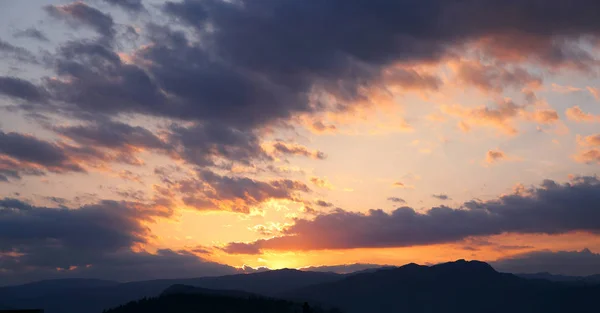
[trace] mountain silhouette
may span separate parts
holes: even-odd
[[[458,260],[459,261],[430,266],[423,266],[412,264],[393,269],[384,269],[371,273],[366,273],[350,276],[335,282],[321,284],[283,293],[279,296],[289,299],[302,300],[338,307],[348,313],[371,312],[408,312],[412,313],[429,312],[463,313],[478,312],[497,313],[568,312],[598,312],[600,308],[595,300],[600,294],[600,286],[574,286],[542,280],[530,280],[510,274],[496,272],[490,265],[482,262]]]
[[[102,310],[146,297],[155,297],[161,294],[164,290],[173,285],[186,285],[218,290],[236,290],[269,296],[275,295],[279,293],[321,283],[334,281],[345,277],[339,274],[323,272],[307,272],[296,270],[285,269],[249,274],[241,274],[216,277],[208,277],[185,279],[168,279],[132,282],[128,283],[116,283],[104,281],[106,285],[101,282],[96,282],[101,286],[94,286],[95,282],[89,283],[87,287],[82,284],[76,285],[77,280],[65,280],[47,281],[11,287],[0,288],[0,301],[5,305],[16,308],[44,308],[45,313],[100,313]],[[48,292],[40,292],[40,284]],[[72,286],[77,288],[61,288],[61,286]],[[57,285],[56,291],[52,289],[52,285]]]
[[[118,285],[119,283],[114,281],[95,279],[78,279],[66,279],[44,280],[25,284],[16,286],[4,287],[0,287],[0,296],[5,297],[15,297],[24,296],[31,298],[42,296],[54,293],[57,293],[84,288],[109,287]]]
[[[217,290],[197,287],[186,285],[181,284],[177,284],[169,287],[160,294],[161,297],[164,296],[176,294],[197,294],[206,295],[221,296],[243,298],[248,298],[252,296],[257,296],[259,295],[243,291],[233,290]]]
[[[574,276],[556,275],[546,272],[541,272],[539,273],[530,273],[516,274],[517,276],[529,279],[540,279],[557,282],[566,282],[576,284],[600,284],[600,275],[580,276]]]
[[[319,306],[325,309],[339,308],[346,313],[430,312],[461,313],[481,312],[542,313],[577,313],[600,312],[597,299],[600,295],[600,284],[594,282],[574,283],[567,281],[551,281],[546,274],[526,278],[506,273],[499,273],[485,262],[458,260],[459,261],[429,266],[410,264],[400,267],[383,268],[342,275],[328,272],[308,272],[288,269],[246,274],[202,278],[157,280],[122,283],[102,281],[48,281],[12,287],[0,288],[0,304],[15,308],[43,308],[46,313],[99,313],[106,309],[144,298],[159,297],[161,307],[167,307],[175,298],[189,300],[189,308],[177,306],[183,312],[206,312],[193,310],[204,297],[217,297],[215,309],[223,297],[230,298],[252,299],[266,297],[276,302],[275,298],[295,303],[292,307],[301,311],[297,304],[307,302],[313,307]],[[157,300],[145,299],[142,306]],[[234,311],[229,312],[254,312],[249,310]],[[140,306],[135,306],[132,312],[136,312]],[[123,313],[130,311],[117,311]]]
[[[134,301],[118,307],[107,310],[103,313],[153,313],[176,312],[199,313],[203,312],[216,313],[325,313],[332,313],[341,312],[336,310],[330,311],[325,311],[318,307],[312,307],[307,303],[302,304],[284,300],[268,298],[254,295],[240,297],[238,296],[229,296],[216,294],[212,291],[187,286],[185,287],[180,285],[176,288],[185,288],[187,292],[179,293],[173,291],[165,293],[158,297]],[[210,294],[203,293],[208,291]]]

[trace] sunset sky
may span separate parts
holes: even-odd
[[[464,258],[487,261],[506,271],[546,271],[577,276],[600,273],[600,135],[600,0],[417,0],[174,0],[92,0],[75,2],[56,0],[4,0],[0,2],[0,284],[64,277],[89,277],[125,280],[229,274],[257,269],[354,264],[427,264]]]

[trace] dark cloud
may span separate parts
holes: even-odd
[[[46,173],[42,170],[31,166],[24,165],[5,156],[0,156],[0,182],[7,182],[11,180],[17,180],[21,179],[23,175],[43,176]]]
[[[138,126],[133,126],[119,122],[103,120],[96,121],[86,125],[63,127],[55,127],[54,131],[73,140],[82,145],[87,145],[111,148],[132,149],[138,149],[140,148],[161,150],[168,149],[168,144],[159,138],[153,133],[144,127]]]
[[[145,243],[150,235],[149,231],[143,222],[149,222],[160,216],[168,216],[169,212],[148,206],[129,202],[105,201],[75,209],[36,207],[17,199],[0,199],[0,225],[0,250],[5,251],[13,251],[21,253],[28,253],[31,247],[40,245],[51,250],[74,253],[78,251],[85,256],[86,251],[93,253],[107,251],[114,251],[141,243]],[[40,262],[59,262],[61,258],[50,260],[37,259]]]
[[[398,203],[403,204],[407,202],[403,199],[398,197],[390,197],[386,200],[396,203]]]
[[[279,141],[274,144],[273,147],[277,154],[278,153],[288,155],[295,155],[308,157],[321,160],[326,159],[325,153],[318,151],[311,151],[306,147],[296,144],[287,144],[283,142]]]
[[[16,46],[0,39],[0,56],[6,58],[10,58],[14,59],[18,61],[33,63],[37,63],[35,55],[26,49],[21,47]]]
[[[187,251],[159,250],[155,253],[135,252],[130,249],[134,246],[147,243],[151,236],[147,223],[152,223],[157,218],[171,216],[171,211],[167,208],[150,204],[128,202],[102,201],[75,209],[38,207],[16,199],[0,199],[0,271],[0,277],[4,284],[24,282],[39,279],[84,277],[110,279],[121,281],[198,276],[222,275],[236,273],[236,269],[228,266],[206,261]]]
[[[486,156],[485,161],[490,164],[496,163],[501,161],[507,159],[507,156],[503,151],[499,150],[489,150],[486,154]]]
[[[48,42],[49,40],[45,34],[41,31],[35,28],[28,28],[21,30],[17,31],[12,35],[16,38],[31,38],[44,42]]]
[[[84,2],[79,1],[63,5],[49,5],[45,7],[46,12],[52,16],[59,19],[63,19],[69,22],[81,25],[84,25],[92,29],[102,36],[105,43],[109,43],[113,41],[116,32],[114,28],[115,24],[111,16],[85,4]]]
[[[106,2],[110,4],[118,6],[130,11],[135,12],[139,12],[143,10],[144,9],[144,5],[142,4],[142,0],[103,0]]]
[[[576,231],[600,233],[600,181],[595,177],[578,177],[571,182],[562,185],[548,179],[538,187],[524,188],[490,201],[467,201],[461,208],[455,209],[443,206],[433,208],[426,212],[419,212],[407,207],[400,208],[390,213],[379,210],[372,210],[367,213],[357,213],[340,210],[316,216],[313,220],[297,219],[293,225],[283,231],[284,236],[247,243],[232,243],[223,249],[231,253],[259,253],[263,250],[307,250],[379,247],[401,247],[456,242],[469,237],[486,236],[506,233],[555,235]]]
[[[584,276],[600,274],[600,254],[594,253],[587,249],[580,251],[535,251],[508,257],[491,263],[492,266],[499,271],[514,273],[538,273],[545,272],[557,275]]]
[[[68,270],[60,270],[45,268],[32,268],[27,270],[13,269],[0,273],[3,285],[11,285],[49,279],[84,278],[104,279],[123,282],[159,279],[172,279],[190,277],[218,276],[243,273],[242,270],[226,265],[208,261],[185,250],[177,251],[169,249],[160,249],[154,253],[125,251],[111,253],[100,257],[88,266],[72,267]],[[17,260],[7,259],[5,265],[9,265]]]
[[[118,55],[103,43],[85,42],[68,42],[55,55],[56,79],[46,79],[46,86],[53,100],[51,105],[34,108],[86,118],[134,113],[191,121],[193,126],[175,126],[173,137],[181,157],[196,165],[210,165],[220,158],[240,160],[248,165],[254,159],[268,159],[257,142],[265,127],[279,125],[300,114],[346,111],[371,102],[371,90],[385,91],[386,85],[432,90],[440,87],[441,79],[412,69],[411,64],[438,61],[459,52],[467,42],[498,58],[507,56],[489,38],[513,38],[502,49],[513,49],[529,60],[552,61],[556,66],[567,62],[584,61],[585,55],[574,50],[570,44],[585,35],[598,35],[600,26],[593,13],[599,5],[591,0],[579,0],[577,5],[563,5],[556,0],[541,4],[533,0],[496,0],[452,2],[436,0],[421,1],[416,5],[410,1],[312,1],[296,0],[281,2],[276,0],[256,1],[187,0],[166,3],[162,9],[177,24],[171,28],[150,23],[143,32],[149,42],[128,55]],[[534,75],[516,67],[498,71],[487,68],[466,69],[463,76],[470,83],[493,89],[503,85],[513,86],[538,81]],[[80,2],[46,8],[54,15],[76,20],[95,29],[106,38],[114,38],[114,23],[111,17]],[[279,145],[278,152],[325,157],[322,153]],[[141,6],[139,1],[105,0],[111,3],[133,8]],[[326,125],[314,124],[317,129],[327,129]],[[499,18],[503,13],[512,19]],[[193,138],[197,132],[200,139]]]
[[[448,195],[442,194],[435,194],[431,196],[436,199],[445,201],[447,200],[451,200],[451,199]]]
[[[111,163],[120,163],[137,166],[145,163],[136,157],[138,152],[144,149],[155,149],[168,154],[167,145],[144,128],[117,123],[108,123],[101,126],[88,125],[84,126],[62,127],[55,128],[60,133],[76,141],[76,145],[69,144],[62,141],[51,142],[28,135],[17,133],[5,133],[0,130],[0,171],[3,182],[10,178],[18,179],[23,175],[43,175],[47,172],[59,173],[76,172],[87,172],[88,168],[101,168]]]
[[[17,133],[5,133],[0,130],[0,156],[8,157],[23,162],[36,164],[49,170],[58,172],[65,171],[85,171],[81,167],[72,160],[63,147],[49,142],[38,139],[32,136],[24,135]]]
[[[315,201],[315,204],[321,207],[330,208],[328,207],[333,207],[334,205],[335,204],[322,200],[319,200]]]
[[[83,267],[94,264],[113,253],[130,250],[133,246],[146,243],[151,235],[146,224],[152,222],[157,218],[170,216],[171,212],[168,208],[146,204],[129,202],[101,201],[95,204],[86,205],[76,209],[37,207],[19,200],[7,198],[0,200],[0,252],[9,255],[2,258],[0,264],[2,275],[13,273],[27,272],[31,269],[44,270],[69,269],[73,267]]]
[[[202,166],[213,165],[227,161],[234,161],[245,164],[251,164],[253,160],[270,160],[271,158],[261,147],[258,135],[250,131],[244,131],[221,124],[217,123],[205,123],[187,127],[173,125],[170,130],[169,140],[179,155],[190,163]]]
[[[46,96],[45,91],[41,88],[35,85],[28,81],[19,78],[13,77],[0,76],[0,94],[28,101],[41,102],[45,100]]]
[[[122,63],[120,57],[113,51],[98,43],[73,41],[65,44],[60,48],[55,59],[55,70],[62,79],[46,79],[46,85],[53,99],[58,100],[53,107],[41,106],[33,108],[39,111],[48,111],[55,112],[59,110],[65,113],[87,119],[93,119],[100,115],[115,115],[119,113],[129,113],[158,110],[161,105],[166,105],[165,95],[151,78],[142,68],[132,65]]]
[[[201,170],[196,177],[177,182],[174,187],[182,194],[182,198],[185,204],[200,210],[224,210],[245,213],[249,213],[251,208],[273,199],[280,199],[293,200],[297,199],[298,193],[306,193],[311,191],[307,186],[300,182],[287,179],[264,181],[255,180],[247,177],[223,176],[207,170]]]
[[[474,42],[487,48],[492,45],[489,37],[512,38],[503,48],[513,49],[529,60],[552,60],[552,65],[586,56],[567,44],[586,35],[598,35],[600,26],[593,14],[599,7],[594,0],[578,0],[576,5],[565,5],[555,0],[542,4],[534,0],[496,0],[452,2],[436,0],[423,1],[416,5],[410,1],[314,1],[294,0],[283,3],[275,0],[255,1],[186,0],[164,4],[164,12],[194,31],[197,40],[188,40],[183,32],[152,24],[145,29],[151,42],[130,55],[135,64],[126,64],[105,58],[105,63],[98,63],[98,58],[68,58],[59,62],[59,76],[71,76],[75,79],[53,81],[51,85],[59,98],[79,110],[113,114],[135,112],[203,122],[209,121],[244,130],[287,119],[294,114],[349,110],[354,103],[368,103],[370,89],[381,88],[386,79],[408,88],[421,87],[435,90],[441,83],[435,78],[392,64],[435,61],[453,54],[466,43]],[[52,14],[74,18],[91,26],[106,36],[114,36],[112,18],[80,2],[47,8]],[[494,87],[496,82],[527,81],[527,73],[516,69],[500,73],[483,73],[484,85]],[[316,92],[335,96],[335,103],[323,103],[310,96]],[[540,39],[530,46],[529,35]],[[137,5],[137,1],[121,2]],[[499,16],[512,16],[508,20]]]

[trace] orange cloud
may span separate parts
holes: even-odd
[[[318,187],[326,189],[333,189],[333,185],[326,179],[328,178],[311,177],[310,180],[312,183]]]
[[[540,109],[532,111],[527,111],[525,106],[521,106],[516,104],[510,100],[505,100],[498,103],[496,108],[490,108],[486,106],[481,106],[473,108],[464,107],[459,105],[450,106],[444,105],[440,109],[447,114],[457,116],[463,120],[459,122],[458,126],[462,131],[467,132],[470,130],[472,125],[485,126],[495,128],[508,135],[516,135],[518,131],[515,125],[518,119],[530,121],[542,124],[553,124],[559,120],[558,114],[553,109]]]
[[[592,87],[587,87],[587,89],[589,92],[596,100],[600,101],[600,89]]]
[[[395,182],[391,185],[395,188],[408,189],[414,189],[414,186],[403,183],[404,182],[397,181],[398,182]]]
[[[577,162],[589,164],[600,164],[600,134],[597,134],[584,137],[578,135],[577,138],[578,151],[573,157]]]
[[[551,86],[552,91],[559,93],[563,93],[564,94],[582,91],[584,90],[581,88],[576,87],[572,86],[564,86],[553,83]]]
[[[600,116],[599,116],[584,112],[579,106],[574,106],[572,107],[567,109],[565,113],[566,113],[567,118],[573,121],[580,122],[600,122]]]
[[[532,74],[522,68],[517,67],[511,68],[504,66],[493,64],[484,64],[478,61],[471,61],[463,60],[458,63],[450,64],[455,71],[458,79],[462,84],[473,86],[485,92],[493,92],[500,93],[509,88],[514,88],[518,90],[530,90],[539,88],[542,83],[542,78]]]

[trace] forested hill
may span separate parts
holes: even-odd
[[[188,313],[342,313],[338,310],[324,310],[320,308],[312,306],[306,303],[302,304],[295,302],[268,298],[254,295],[245,297],[228,296],[209,294],[179,293],[165,293],[159,297],[153,298],[147,298],[136,301],[111,309],[103,311],[106,313],[163,313],[167,312]]]

